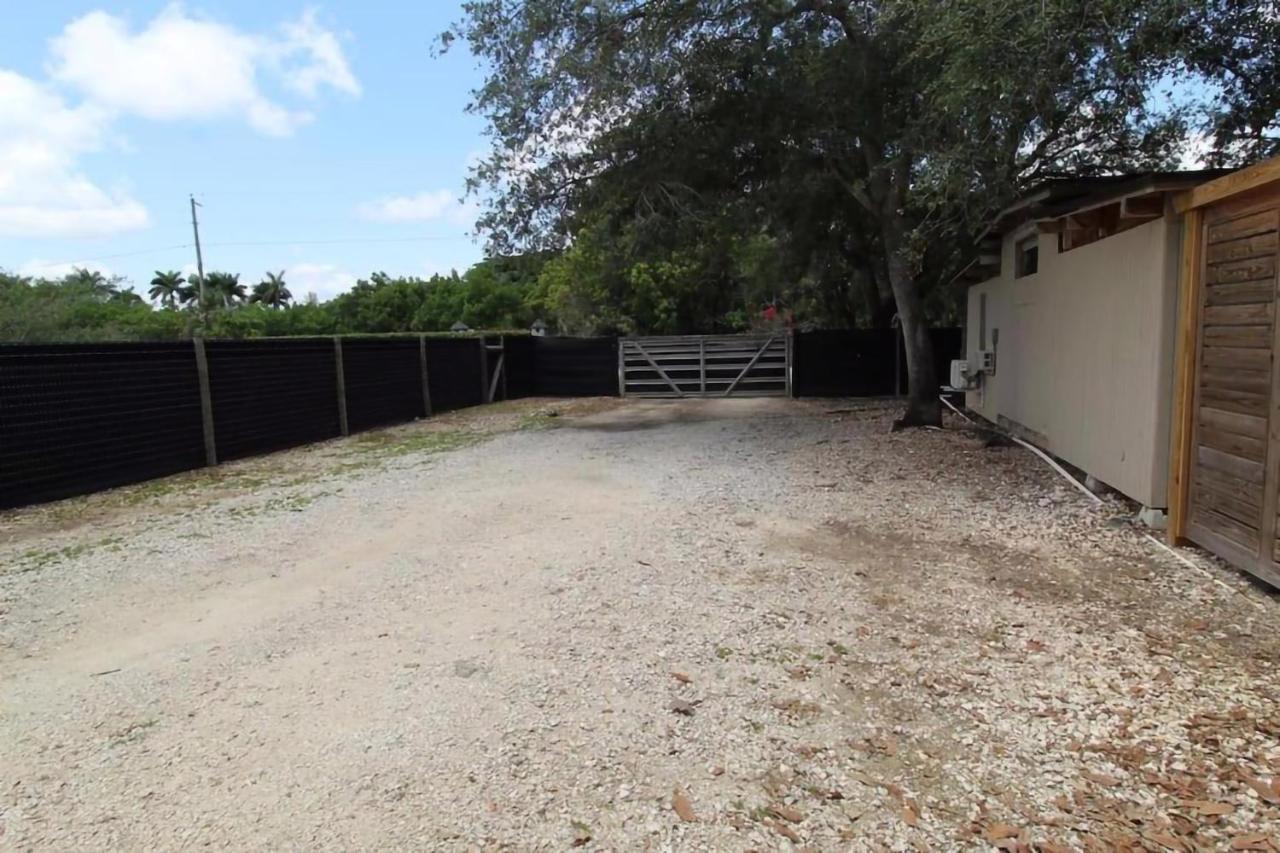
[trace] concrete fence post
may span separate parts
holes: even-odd
[[[429,378],[427,356],[426,335],[419,335],[419,360],[421,380],[421,389],[424,413],[426,417],[432,417],[432,409],[429,385]]]
[[[193,338],[193,344],[197,370],[201,409],[202,425],[206,464],[210,466],[218,465],[207,355],[203,338]]]
[[[485,336],[482,335],[477,338],[480,362],[480,400],[482,404],[492,402],[489,393],[488,358],[487,342]]]
[[[341,435],[349,436],[349,427],[346,396],[342,341],[340,336],[335,336],[333,340],[335,357],[336,391]]]

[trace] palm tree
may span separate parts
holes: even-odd
[[[284,270],[277,273],[268,272],[264,280],[255,285],[250,301],[261,303],[276,309],[285,307],[292,299],[292,295],[286,285],[284,278]]]
[[[119,283],[121,279],[116,278],[108,279],[100,271],[83,268],[76,268],[64,278],[64,283],[85,288],[96,298],[102,301],[106,301],[119,291]]]
[[[209,272],[205,278],[206,289],[211,300],[220,300],[224,307],[230,308],[243,302],[247,296],[246,286],[239,281],[239,274],[234,274],[222,272]]]
[[[186,301],[183,275],[177,271],[170,271],[164,272],[157,270],[150,283],[149,296],[152,300],[160,303],[163,307],[174,308],[181,301]]]

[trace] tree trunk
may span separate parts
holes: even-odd
[[[934,367],[933,349],[927,322],[910,261],[905,254],[905,224],[900,217],[891,215],[884,224],[885,247],[888,255],[888,274],[902,328],[906,355],[908,382],[907,408],[903,415],[894,425],[895,429],[916,426],[941,426],[941,405],[939,397],[939,385]]]

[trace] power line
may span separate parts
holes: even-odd
[[[457,235],[437,235],[418,237],[396,238],[343,238],[316,240],[283,240],[211,242],[204,244],[211,247],[289,246],[294,245],[340,245],[409,243],[453,240],[467,237],[466,233]]]
[[[79,266],[84,264],[107,260],[144,255],[189,248],[191,244],[180,244],[169,246],[100,256],[69,261],[52,261],[28,265],[32,268],[48,268],[64,266]]]

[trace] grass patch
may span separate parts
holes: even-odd
[[[348,473],[374,467],[402,457],[413,455],[430,455],[459,449],[479,443],[486,437],[472,430],[458,429],[424,431],[409,433],[387,430],[363,433],[355,437],[344,448],[347,458],[336,467],[339,473]]]
[[[133,724],[113,734],[109,742],[109,746],[116,747],[130,744],[139,741],[145,737],[150,729],[157,725],[158,720],[152,719]]]
[[[82,542],[58,548],[42,549],[30,549],[19,554],[15,560],[15,567],[10,571],[15,574],[20,574],[39,570],[60,562],[77,558],[101,549],[119,550],[122,546],[123,537],[111,536],[88,542]]]

